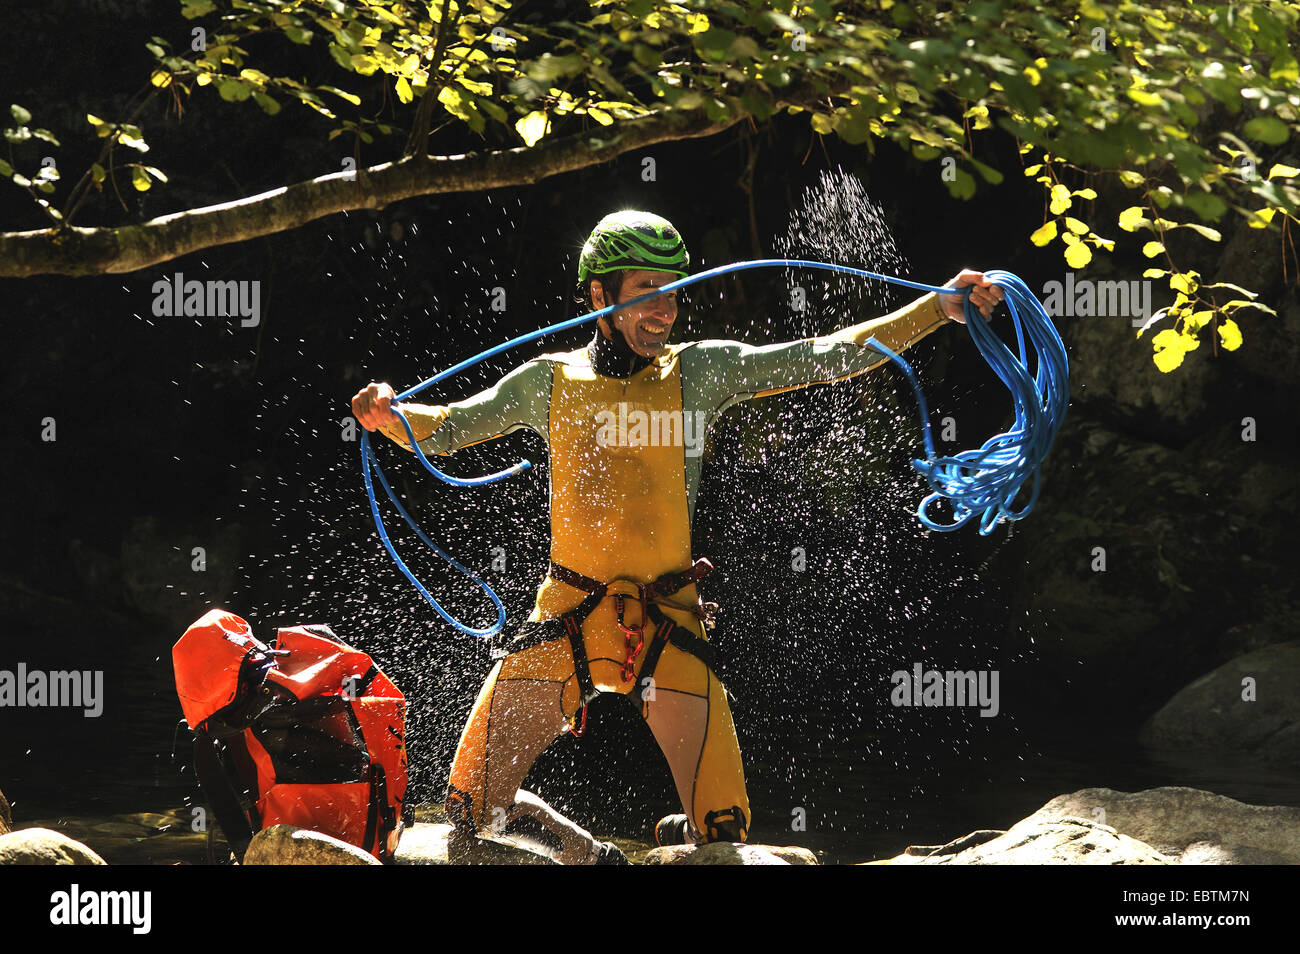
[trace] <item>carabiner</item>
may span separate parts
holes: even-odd
[[[636,627],[628,627],[624,621],[627,594],[614,594],[617,624],[630,642],[630,637],[634,636],[643,639],[648,616],[646,585],[635,581],[615,581],[632,583],[637,588],[638,598],[641,608],[641,616],[640,625]]]

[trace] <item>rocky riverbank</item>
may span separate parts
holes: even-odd
[[[1165,787],[1130,793],[1095,787],[1056,797],[1008,829],[982,829],[957,837],[943,845],[909,846],[892,858],[861,860],[865,864],[1086,865],[1137,864],[1171,865],[1224,864],[1259,865],[1300,864],[1300,807],[1252,805],[1193,788]],[[207,836],[190,828],[188,812],[150,813],[96,820],[72,818],[34,821],[13,830],[8,805],[0,793],[0,864],[101,864],[112,863],[201,864],[207,860]],[[395,862],[400,865],[497,864],[551,864],[550,859],[518,844],[497,840],[470,842],[458,838],[435,807],[420,808],[415,825],[403,833]],[[634,864],[820,864],[819,854],[803,847],[724,843],[658,848],[631,841],[617,840]],[[245,864],[379,864],[370,855],[329,836],[287,826],[275,826],[257,835],[243,860]]]

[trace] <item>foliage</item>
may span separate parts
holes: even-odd
[[[1014,136],[1030,164],[1023,173],[1043,185],[1045,214],[1030,240],[1041,246],[1059,240],[1069,268],[1084,269],[1097,251],[1113,251],[1116,240],[1097,234],[1084,208],[1103,179],[1117,179],[1136,196],[1115,225],[1128,234],[1150,231],[1145,254],[1163,256],[1167,266],[1145,274],[1168,278],[1176,301],[1160,315],[1177,325],[1154,336],[1156,366],[1171,371],[1208,327],[1229,351],[1241,342],[1232,314],[1245,307],[1267,310],[1249,290],[1201,279],[1171,261],[1165,235],[1178,228],[1218,242],[1217,223],[1230,212],[1286,238],[1300,203],[1293,166],[1275,162],[1265,177],[1264,153],[1291,142],[1300,124],[1300,71],[1296,59],[1300,3],[1293,0],[1161,7],[1124,0],[1068,0],[1051,8],[1036,0],[975,0],[969,3],[797,0],[774,8],[753,0],[598,0],[585,4],[532,0],[430,0],[426,3],[354,0],[180,0],[195,29],[182,50],[159,36],[146,45],[158,62],[150,83],[178,103],[208,88],[227,101],[253,103],[271,115],[295,101],[329,122],[327,136],[388,153],[423,156],[440,130],[450,127],[480,136],[485,148],[536,147],[555,137],[651,118],[748,116],[760,122],[781,111],[807,114],[812,132],[874,149],[878,140],[899,144],[921,161],[948,161],[942,180],[958,199],[1002,182],[1003,174],[987,162],[995,130]],[[87,117],[108,148],[148,149],[137,126],[106,123]],[[289,45],[316,52],[317,76],[309,79],[275,70]],[[137,189],[164,177],[152,167],[131,163]],[[54,181],[20,176],[6,163],[0,171],[48,194]],[[110,167],[102,159],[78,187],[101,187]],[[1208,289],[1233,290],[1222,304]]]

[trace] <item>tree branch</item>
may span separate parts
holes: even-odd
[[[721,132],[747,117],[738,113],[716,122],[703,117],[650,116],[572,134],[530,147],[454,156],[426,157],[411,156],[363,170],[334,173],[239,200],[162,216],[143,223],[112,228],[72,228],[0,233],[0,277],[23,277],[40,274],[84,275],[129,273],[199,250],[281,232],[338,212],[362,209],[380,209],[407,198],[532,184],[558,174],[585,168],[660,142],[706,137]]]

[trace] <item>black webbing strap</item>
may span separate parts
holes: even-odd
[[[255,833],[262,827],[253,799],[249,795],[233,764],[233,759],[222,740],[202,730],[195,730],[194,735],[194,769],[203,792],[219,825],[236,857],[241,859]]]
[[[606,584],[573,570],[551,561],[548,568],[548,575],[555,580],[564,584],[591,594],[598,592],[604,593]]]
[[[657,605],[651,603],[648,608],[649,617],[655,626],[655,635],[645,655],[636,685],[629,694],[629,700],[639,707],[644,706],[644,696],[649,687],[646,682],[652,682],[654,672],[665,645],[669,644],[701,660],[717,679],[718,658],[716,646],[667,617]]]
[[[646,694],[653,681],[653,675],[664,647],[668,644],[667,633],[671,628],[671,619],[663,622],[656,622],[654,635],[643,659],[642,666],[635,685],[629,694],[630,701],[639,708],[644,707]]]
[[[574,671],[580,688],[581,696],[580,705],[585,705],[594,699],[598,693],[594,686],[586,653],[581,624],[574,613],[567,613],[562,618],[569,640],[574,662]]]

